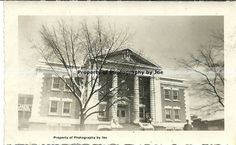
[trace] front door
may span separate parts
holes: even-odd
[[[121,106],[119,107],[118,105],[117,111],[117,115],[119,123],[126,123],[127,121],[128,114],[127,107],[128,106]]]
[[[139,106],[139,119],[141,122],[145,122],[145,116],[146,118],[145,110],[145,106],[141,106],[140,108]]]

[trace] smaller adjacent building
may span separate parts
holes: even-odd
[[[193,130],[224,130],[224,119],[220,118],[210,119],[204,119],[198,118],[198,117],[194,115],[195,116],[191,116],[192,120]]]
[[[33,99],[33,95],[29,94],[19,94],[18,97],[18,128],[21,129],[25,129],[29,128],[29,120],[31,116],[32,107]]]
[[[137,124],[140,122],[147,122],[147,116],[152,117],[152,125],[166,128],[168,130],[178,130],[182,129],[187,119],[189,119],[189,112],[187,86],[184,80],[162,77],[162,74],[142,74],[128,75],[124,73],[115,73],[109,76],[99,76],[99,83],[106,81],[109,77],[113,78],[113,81],[105,87],[103,91],[108,90],[117,86],[121,83],[125,83],[126,84],[119,89],[117,94],[110,95],[111,99],[115,95],[124,97],[127,101],[120,102],[114,105],[109,109],[101,113],[95,114],[90,117],[86,121],[87,128],[96,129],[98,125],[105,124],[110,124],[111,120],[115,117],[120,124]],[[23,121],[22,117],[18,117],[20,122],[19,127],[26,123],[30,129],[43,130],[41,129],[58,130],[78,130],[80,114],[79,109],[79,104],[75,97],[70,92],[66,86],[45,63],[40,63],[36,68],[35,90],[32,96],[27,96],[26,99],[22,99],[22,95],[19,95],[19,108],[23,108],[26,106],[31,106],[26,109],[19,109],[19,116],[30,111],[31,115],[28,114],[26,118],[27,121]],[[104,70],[115,69],[120,70],[121,68],[127,71],[151,72],[161,68],[139,55],[129,49],[125,49],[120,51],[115,52],[109,57]],[[67,80],[66,72],[59,64],[55,63],[53,65],[57,66],[56,71]],[[104,110],[110,102],[108,98],[108,101],[105,101],[93,109],[97,110]],[[103,97],[101,93],[97,93],[92,97],[90,105],[92,105],[98,101],[99,97]],[[91,88],[87,88],[88,92]]]

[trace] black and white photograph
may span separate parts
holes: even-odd
[[[224,105],[224,16],[215,15],[207,16],[100,16],[59,16],[49,15],[45,16],[35,15],[19,15],[18,20],[18,77],[17,97],[18,101],[18,131],[25,131],[206,131],[213,130],[224,131],[225,126]]]

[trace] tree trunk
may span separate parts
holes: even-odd
[[[84,125],[85,121],[85,118],[83,113],[81,113],[80,118],[80,130],[83,131],[85,130],[85,123]]]

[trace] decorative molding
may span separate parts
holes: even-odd
[[[173,99],[174,102],[179,102],[181,101],[177,99]]]
[[[49,97],[49,100],[52,101],[60,101],[60,98],[56,97]]]
[[[179,110],[182,109],[178,106],[174,106],[173,109],[177,109]]]
[[[163,107],[166,109],[172,109],[172,106],[168,106],[170,105]]]
[[[39,111],[40,113],[40,109],[41,105],[40,107],[41,103],[40,105],[41,100],[43,84],[43,80],[44,74],[41,72],[37,72],[36,75],[36,80],[35,85],[36,87],[34,89],[33,101],[32,108],[31,117],[29,118],[35,117],[36,117],[36,118],[40,116]]]
[[[190,111],[189,100],[190,102],[189,97],[189,92],[186,90],[184,90],[184,97],[185,111],[185,115],[187,120],[191,120],[190,113]]]
[[[171,88],[169,87],[163,87],[164,90],[171,90]]]
[[[168,101],[173,101],[170,99],[166,98],[163,100]]]
[[[62,98],[62,101],[65,102],[73,102],[73,100],[69,98]]]

